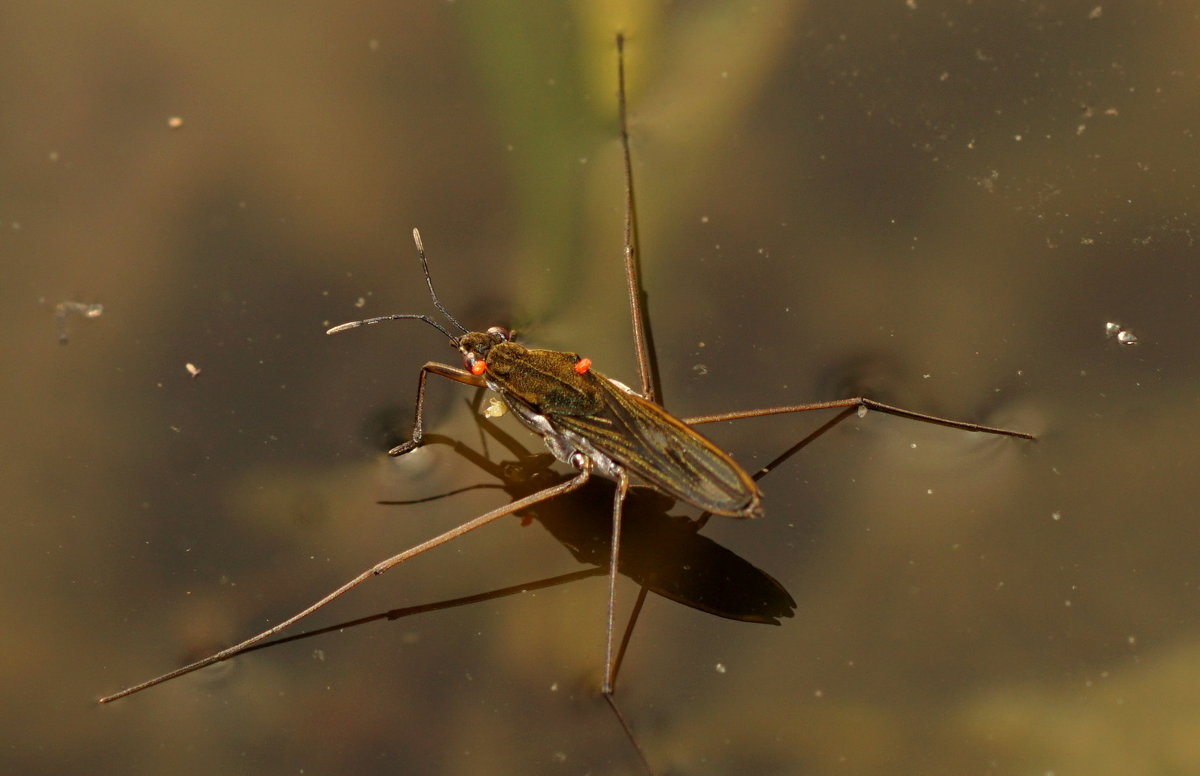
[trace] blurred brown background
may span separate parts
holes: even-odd
[[[430,328],[398,323],[326,338],[328,324],[392,312],[432,312],[408,235],[420,226],[443,300],[468,326],[516,325],[530,342],[587,353],[604,373],[635,383],[620,269],[622,186],[615,118],[615,30],[627,32],[631,119],[644,262],[667,405],[681,415],[867,394],[907,407],[1038,432],[1037,443],[990,439],[873,414],[838,425],[765,480],[766,518],[713,523],[705,533],[778,579],[799,604],[780,628],[721,620],[652,596],[633,637],[617,695],[649,758],[661,772],[688,774],[1183,774],[1200,770],[1200,616],[1196,602],[1197,228],[1200,20],[1191,4],[934,0],[733,4],[330,2],[224,4],[8,1],[0,13],[0,235],[5,509],[0,770],[7,773],[632,773],[638,760],[601,698],[603,579],[370,625],[258,652],[101,709],[94,699],[255,633],[380,559],[504,501],[486,489],[416,507],[377,506],[376,500],[418,498],[489,479],[444,448],[385,461],[386,430],[405,432],[421,362],[455,357]],[[510,518],[400,568],[314,618],[315,626],[539,579],[579,568],[549,534]],[[808,416],[733,423],[707,431],[749,466],[762,465],[824,420]],[[478,444],[461,386],[431,384],[430,427]],[[69,345],[56,342],[55,304],[103,303],[101,318],[69,317]],[[1107,320],[1130,327],[1135,347],[1104,337]]]

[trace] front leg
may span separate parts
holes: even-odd
[[[394,447],[387,453],[392,456],[399,456],[411,451],[421,444],[423,433],[423,409],[427,375],[431,373],[458,382],[477,387],[486,387],[486,382],[482,376],[477,376],[467,371],[436,362],[428,362],[420,369],[416,404],[415,417],[410,440]]]

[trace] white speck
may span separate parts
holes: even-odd
[[[55,316],[59,339],[61,343],[66,344],[68,340],[66,326],[67,317],[72,314],[79,314],[88,319],[98,318],[103,312],[103,306],[99,304],[90,304],[75,302],[63,302],[55,305]]]
[[[1062,513],[1058,511],[1054,511],[1051,515],[1052,520],[1056,521],[1060,521],[1062,517]]]
[[[319,662],[324,662],[326,658],[326,654],[324,650],[320,649],[314,649],[312,655],[313,659],[317,660]]]
[[[361,308],[365,306],[365,298],[361,296],[356,299],[354,303],[355,308]]]
[[[184,122],[181,116],[171,116],[167,121],[168,127],[172,129],[178,129],[182,127]]]
[[[716,663],[715,668],[716,672],[720,674],[725,674],[727,670],[725,665],[721,663]]]
[[[1115,337],[1120,344],[1127,345],[1135,345],[1138,341],[1137,336],[1131,331],[1118,322],[1110,321],[1105,324],[1105,333],[1106,337],[1111,338]]]
[[[1097,5],[1090,10],[1087,18],[1092,21],[1101,17],[1103,12],[1102,6]]]
[[[185,365],[186,370],[192,378],[198,377],[202,370],[193,363],[188,362]]]
[[[868,409],[865,405],[860,405],[857,409],[857,417],[862,418],[866,417]]]
[[[557,692],[559,688],[559,686],[557,682],[553,682],[550,686],[550,691],[553,692]]]

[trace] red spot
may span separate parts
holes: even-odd
[[[487,366],[486,362],[482,360],[478,360],[472,364],[470,370],[473,375],[480,376],[487,370]]]
[[[581,375],[587,373],[592,365],[592,361],[588,358],[581,358],[574,364],[574,371]]]

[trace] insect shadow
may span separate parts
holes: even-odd
[[[651,342],[637,257],[633,186],[624,83],[623,36],[617,35],[618,107],[625,177],[625,266],[640,384],[640,393],[592,369],[591,360],[576,353],[525,348],[508,330],[495,326],[483,331],[470,331],[451,315],[436,295],[420,233],[413,229],[414,242],[433,304],[456,333],[426,314],[397,314],[350,322],[328,329],[328,335],[390,320],[417,319],[439,331],[462,356],[462,368],[429,361],[419,370],[415,415],[409,440],[388,451],[394,457],[412,451],[424,442],[424,402],[428,375],[494,391],[505,408],[542,439],[554,458],[576,469],[574,475],[559,479],[374,565],[312,604],[261,633],[206,658],[100,699],[105,704],[230,657],[264,642],[368,580],[416,556],[503,517],[518,514],[574,491],[587,493],[594,474],[615,481],[615,488],[604,491],[609,519],[608,596],[604,669],[601,691],[628,731],[629,727],[611,698],[618,664],[615,637],[616,590],[624,516],[630,504],[648,499],[632,480],[712,514],[744,519],[762,514],[761,495],[755,478],[693,427],[705,423],[838,408],[840,417],[870,409],[968,431],[1031,439],[1027,433],[934,416],[885,404],[862,396],[815,403],[738,411],[683,419],[673,416],[658,403]],[[646,591],[644,587],[631,619],[635,619]]]
[[[669,514],[677,502],[650,487],[632,486],[627,497],[625,530],[622,535],[619,573],[659,596],[704,613],[740,622],[779,625],[781,619],[793,617],[796,603],[780,582],[742,557],[699,532],[707,520]],[[610,553],[609,512],[613,483],[595,478],[576,491],[513,514],[525,524],[538,523],[563,545],[575,560],[589,568],[445,600],[393,609],[250,646],[244,653],[271,648],[384,620],[391,621],[569,584],[608,574],[607,563]],[[469,485],[444,493],[416,499],[378,501],[379,505],[416,506],[474,490],[502,490],[515,501],[571,477],[553,468],[554,457],[531,452],[509,433],[475,415],[482,431],[516,457],[511,460],[497,461],[454,438],[432,433],[425,435],[424,444],[446,446],[499,482]],[[789,449],[772,463],[776,464],[794,454],[851,413],[843,413]],[[766,474],[774,465],[767,466],[759,474]]]
[[[617,572],[662,597],[708,614],[743,622],[775,624],[794,615],[795,601],[777,580],[727,548],[698,533],[705,522],[670,513],[677,501],[648,486],[631,486],[626,497]],[[527,525],[536,521],[570,552],[577,562],[594,566],[606,572],[611,552],[611,508],[613,482],[593,477],[583,486],[556,499],[541,502],[515,513]],[[555,458],[547,453],[534,454],[495,424],[476,416],[482,431],[512,453],[516,459],[496,462],[460,441],[443,435],[427,434],[424,443],[450,446],[453,451],[500,482],[477,485],[422,499],[377,502],[386,505],[414,505],[477,489],[501,489],[515,501],[567,481],[573,476],[554,469]]]

